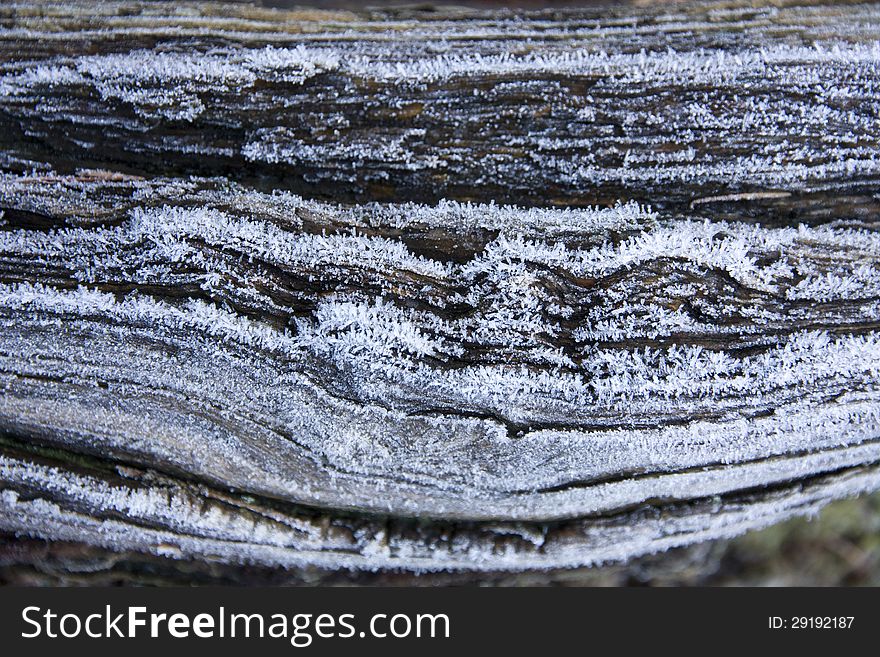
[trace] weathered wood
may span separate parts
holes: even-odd
[[[522,13],[286,12],[242,5],[125,3],[45,5],[31,2],[0,8],[0,428],[0,531],[120,552],[264,567],[441,570],[514,570],[595,564],[735,534],[880,486],[880,233],[878,229],[880,7],[876,5],[754,6],[734,3]]]

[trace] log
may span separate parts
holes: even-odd
[[[713,2],[534,11],[398,8],[364,11],[281,10],[242,4],[136,2],[47,4],[28,1],[0,8],[0,529],[23,564],[38,539],[106,555],[138,555],[187,568],[212,563],[239,575],[249,568],[370,572],[527,571],[595,565],[740,534],[880,487],[880,149],[880,5]]]

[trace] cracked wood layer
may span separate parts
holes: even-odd
[[[127,3],[4,5],[0,19],[0,532],[117,552],[265,567],[436,570],[522,570],[595,564],[737,534],[880,486],[880,250],[877,139],[880,134],[880,7],[873,5],[754,6],[735,3],[521,13],[393,10],[369,13],[267,10],[244,5]]]

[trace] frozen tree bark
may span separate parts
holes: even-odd
[[[139,554],[193,567],[377,570],[527,570],[591,565],[726,536],[816,510],[832,499],[876,489],[880,480],[880,234],[877,230],[880,116],[880,9],[875,5],[754,6],[734,3],[522,13],[277,11],[243,5],[123,3],[21,4],[0,7],[0,208],[0,529],[23,565],[37,538],[110,555]]]

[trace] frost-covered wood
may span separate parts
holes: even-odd
[[[489,570],[563,567],[600,563],[737,533],[818,509],[829,500],[880,488],[880,234],[878,230],[880,6],[757,7],[727,4],[522,14],[283,12],[238,5],[126,4],[24,4],[0,7],[0,428],[0,531],[121,551],[264,566]]]

